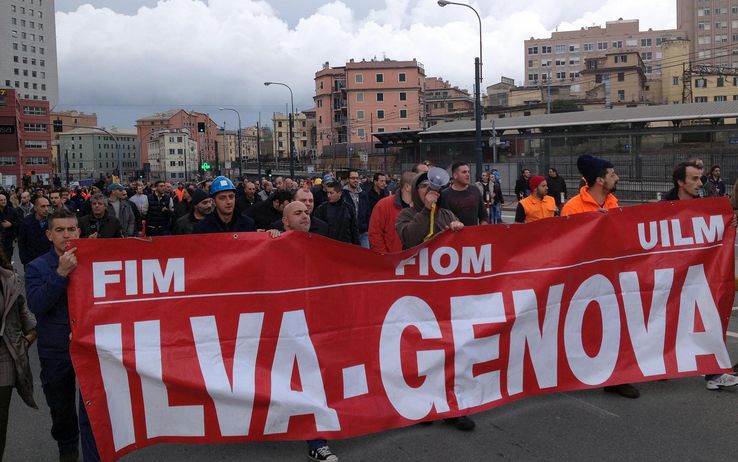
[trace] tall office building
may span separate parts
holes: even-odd
[[[0,87],[13,88],[20,99],[48,101],[50,109],[57,105],[59,99],[54,0],[0,0]]]
[[[738,67],[738,5],[735,1],[723,0],[677,0],[677,27],[685,31],[690,42],[691,63],[696,64],[710,64],[734,67]]]

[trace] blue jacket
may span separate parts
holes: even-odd
[[[199,222],[194,225],[193,234],[219,233],[226,232],[247,232],[256,231],[256,226],[254,221],[251,217],[237,213],[235,213],[231,222],[227,226],[219,217],[216,210],[215,210]]]
[[[18,245],[21,262],[25,265],[31,262],[31,261],[47,252],[51,247],[51,243],[47,237],[45,232],[46,228],[41,226],[34,212],[22,220],[18,235]]]
[[[57,272],[59,259],[53,248],[50,251],[35,259],[26,266],[25,275],[26,294],[29,308],[35,315],[37,320],[38,346],[39,357],[47,359],[69,359],[70,326],[67,297],[67,290],[68,278],[61,277]]]

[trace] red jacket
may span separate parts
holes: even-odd
[[[369,223],[368,233],[370,248],[376,252],[389,253],[400,252],[403,248],[400,237],[397,233],[395,224],[398,216],[403,208],[402,203],[401,194],[400,193],[383,198],[377,202],[372,211]]]

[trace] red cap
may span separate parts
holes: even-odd
[[[529,180],[529,187],[531,191],[534,191],[539,186],[541,182],[545,181],[545,178],[542,176],[532,176]]]

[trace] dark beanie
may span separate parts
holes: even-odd
[[[535,191],[538,186],[539,186],[541,182],[545,181],[545,178],[542,176],[533,176],[528,180],[530,192],[531,191]]]
[[[577,161],[577,167],[579,171],[586,180],[588,185],[594,184],[597,178],[603,170],[610,168],[614,168],[614,165],[609,161],[589,155],[581,155]]]
[[[190,190],[190,195],[192,200],[190,204],[194,207],[205,199],[209,197],[203,190],[199,189],[194,189],[196,190]]]

